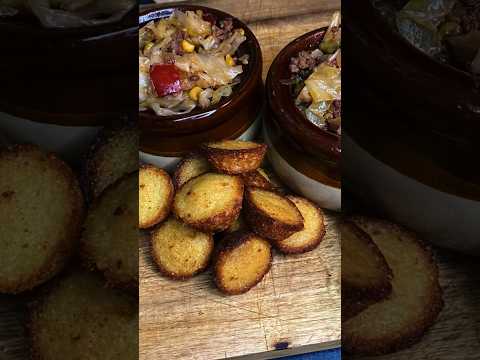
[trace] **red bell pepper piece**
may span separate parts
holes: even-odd
[[[167,95],[181,91],[180,73],[176,66],[172,64],[156,64],[151,67],[150,72],[150,77],[157,94],[159,97]]]

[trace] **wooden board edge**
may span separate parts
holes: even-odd
[[[265,360],[281,358],[291,356],[323,351],[337,349],[341,349],[341,343],[340,339],[338,340],[330,341],[318,344],[314,344],[280,350],[276,350],[260,353],[247,355],[243,355],[229,358],[231,360]]]

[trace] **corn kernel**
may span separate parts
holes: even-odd
[[[201,91],[203,91],[204,90],[200,87],[196,86],[189,91],[189,96],[192,100],[197,101],[198,101],[198,98]]]
[[[154,45],[154,43],[152,42],[148,42],[144,47],[144,51],[143,49],[144,54],[150,50]]]
[[[186,40],[182,40],[181,44],[182,48],[185,52],[190,53],[194,51],[195,47],[195,46]]]
[[[240,28],[239,31],[242,36],[246,34],[245,33],[244,29]]]
[[[234,66],[235,64],[235,62],[231,56],[232,55],[227,54],[225,58],[226,63],[230,66]]]

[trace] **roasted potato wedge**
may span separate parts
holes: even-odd
[[[151,232],[152,251],[154,259],[161,273],[170,278],[180,280],[190,278],[204,270],[209,263],[214,247],[214,242],[212,234],[204,233],[194,229],[172,217]]]
[[[317,206],[307,199],[295,196],[287,196],[287,199],[293,202],[301,214],[304,220],[304,229],[291,235],[286,239],[275,241],[276,248],[281,252],[285,254],[296,254],[308,252],[316,248],[321,242],[326,232],[326,228],[323,213]]]
[[[172,181],[169,175],[163,169],[157,168],[151,165],[144,165],[140,167],[139,176],[139,226],[142,230],[153,226],[163,221],[170,213],[174,195],[174,189]]]
[[[102,278],[94,273],[81,270],[72,271],[51,283],[43,292],[38,300],[32,304],[31,309],[29,329],[30,333],[33,359],[45,359],[54,360],[75,359],[132,360],[138,358],[138,301],[135,297],[127,295],[120,291],[106,287]]]
[[[248,230],[248,226],[242,213],[240,213],[236,220],[232,223],[230,227],[225,230],[226,233],[232,233],[236,231],[246,231]]]
[[[138,171],[121,179],[109,187],[92,203],[87,215],[81,240],[81,254],[85,263],[89,268],[98,270],[103,274],[110,285],[117,287],[133,290],[138,289],[138,241],[139,237],[138,222]]]
[[[300,212],[292,201],[274,192],[254,187],[246,188],[244,205],[245,209],[245,218],[247,223],[254,232],[263,237],[273,240],[282,240],[287,238],[293,234],[304,229],[304,220]]]
[[[254,171],[259,168],[266,153],[267,147],[266,145],[247,141],[233,140],[225,140],[221,141],[204,144],[202,148],[212,166],[219,172],[233,175],[238,174],[242,174]]]
[[[351,221],[346,221],[339,224],[341,236],[342,264],[342,298],[347,299],[349,304],[356,304],[355,308],[358,309],[385,298],[391,293],[392,287],[392,271],[379,249],[368,234]]]
[[[173,211],[177,218],[200,231],[209,232],[223,231],[229,227],[239,215],[242,206],[243,192],[244,185],[242,181],[239,177],[221,174],[210,173],[206,173],[190,180],[179,189],[174,198]]]
[[[245,293],[261,281],[268,272],[271,266],[272,258],[271,246],[268,241],[253,233],[247,232],[235,232],[226,236],[221,242],[217,251],[214,266],[215,280],[219,290],[226,294],[232,295]]]
[[[100,132],[97,138],[90,148],[85,165],[83,178],[86,189],[87,198],[91,201],[97,197],[109,186],[126,175],[138,170],[139,166],[138,155],[139,133],[135,127],[127,125],[121,128],[112,129],[106,128]]]
[[[241,174],[240,177],[241,176],[243,180],[246,187],[257,187],[268,190],[272,190],[273,188],[272,184],[269,179],[267,174],[261,169],[260,168],[256,170],[251,172]]]
[[[433,258],[431,250],[418,240],[415,235],[391,223],[362,217],[354,217],[353,222],[367,233],[380,250],[393,272],[392,291],[391,295],[382,301],[373,304],[355,316],[342,323],[342,345],[346,352],[358,355],[374,355],[395,352],[411,345],[419,340],[427,330],[435,321],[443,306],[442,291],[439,282],[438,268]]]
[[[80,235],[84,216],[84,201],[79,183],[69,166],[52,154],[48,154],[36,146],[30,145],[18,145],[8,148],[0,148],[0,293],[19,293],[33,288],[50,279],[62,269],[76,246]]]
[[[180,161],[176,168],[173,178],[174,185],[176,189],[178,189],[191,179],[198,176],[211,171],[211,166],[207,159],[199,154],[193,154]]]

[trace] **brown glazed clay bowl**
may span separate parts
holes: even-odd
[[[22,74],[31,69],[34,73],[42,73],[65,74],[80,73],[90,75],[92,71],[122,69],[135,65],[137,60],[134,56],[124,56],[135,49],[138,31],[138,26],[136,22],[137,7],[130,11],[118,22],[87,27],[50,29],[42,26],[37,19],[32,16],[20,15],[9,18],[0,18],[0,41],[2,45],[2,61],[0,65],[0,70],[7,72],[17,68]],[[131,61],[135,58],[135,62]]]
[[[0,110],[29,120],[67,126],[97,126],[112,120],[117,120],[136,106],[135,99],[135,90],[138,82],[136,49],[138,40],[137,10],[135,6],[121,21],[110,24],[68,29],[48,29],[41,26],[36,18],[28,17],[0,19],[0,41],[2,45],[2,60],[0,64],[0,79],[4,85],[0,90]]]
[[[266,84],[269,115],[278,126],[284,130],[288,138],[290,138],[296,147],[314,156],[336,162],[340,159],[341,150],[340,145],[340,136],[320,128],[309,121],[296,106],[291,91],[291,86],[285,83],[292,76],[289,69],[290,59],[296,56],[301,51],[307,50],[312,50],[318,47],[328,27],[324,27],[310,32],[296,39],[290,43],[277,55],[272,64],[269,71]]]
[[[176,8],[183,11],[192,10],[201,10],[205,13],[212,14],[218,21],[229,17],[233,19],[234,28],[243,28],[247,39],[238,49],[239,55],[249,54],[249,61],[240,77],[240,83],[233,87],[233,92],[231,96],[224,99],[219,103],[206,109],[196,109],[187,114],[171,116],[158,116],[151,110],[139,112],[139,123],[142,134],[142,140],[141,145],[142,151],[155,154],[180,154],[189,151],[198,144],[199,139],[210,138],[230,138],[245,129],[246,124],[253,121],[261,109],[263,101],[262,84],[262,56],[259,44],[255,36],[245,23],[230,15],[219,10],[201,6],[183,5],[155,5],[140,14],[139,21],[140,27],[153,20],[160,19],[170,16]],[[177,139],[177,141],[167,141]]]
[[[436,60],[415,47],[390,26],[378,10],[374,8],[370,1],[354,1],[344,9],[343,18],[344,42],[349,51],[343,55],[344,70],[349,72],[348,87],[353,89],[356,85],[352,85],[352,77],[358,76],[362,88],[367,84],[372,87],[378,100],[407,115],[388,120],[408,124],[413,128],[418,128],[450,138],[456,142],[468,142],[472,144],[477,142],[477,135],[480,130],[480,94],[478,85],[472,75],[451,65]],[[345,71],[344,78],[348,78]],[[357,122],[357,126],[363,126]]]

